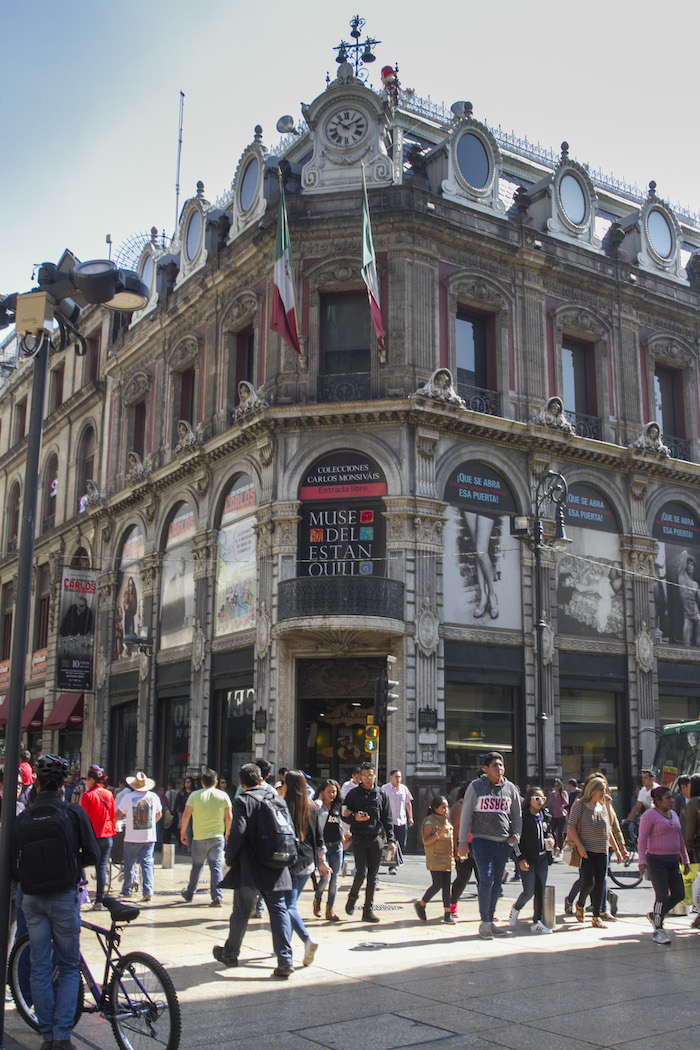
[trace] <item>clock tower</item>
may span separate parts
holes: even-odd
[[[324,192],[361,186],[363,163],[368,186],[392,184],[392,165],[388,152],[391,112],[388,103],[354,76],[351,64],[346,62],[340,65],[337,76],[324,93],[308,106],[302,106],[302,111],[309,127],[313,150],[312,156],[302,169],[302,185],[305,193]]]

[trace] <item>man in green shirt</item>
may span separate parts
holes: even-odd
[[[201,871],[205,863],[209,864],[211,875],[211,907],[222,907],[222,892],[219,885],[223,878],[224,845],[230,831],[232,820],[232,805],[229,795],[217,788],[218,776],[214,770],[208,769],[201,774],[202,789],[191,793],[184,811],[180,831],[181,843],[187,845],[187,829],[191,818],[193,822],[193,837],[191,849],[192,865],[188,887],[180,892],[185,901],[191,902],[196,891]]]

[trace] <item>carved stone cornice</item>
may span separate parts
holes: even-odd
[[[454,315],[457,309],[457,305],[470,306],[502,311],[508,310],[512,296],[511,291],[487,276],[483,272],[471,273],[463,271],[451,274],[443,279],[449,298],[449,315]]]
[[[122,404],[129,406],[139,403],[146,395],[149,389],[152,377],[147,371],[138,371],[125,381],[121,397]]]
[[[152,552],[144,555],[141,561],[141,570],[140,574],[143,588],[143,597],[148,597],[159,594],[162,570],[163,556],[162,552]]]
[[[563,332],[592,341],[607,342],[609,332],[606,323],[591,310],[578,304],[563,303],[551,308],[550,313],[555,333],[560,342]]]
[[[413,499],[402,497],[386,497],[385,502],[386,509],[384,513],[387,524],[387,550],[400,549],[407,546],[440,555],[444,549],[445,503],[426,499]]]
[[[255,327],[259,324],[259,309],[262,296],[247,290],[234,296],[230,301],[222,300],[221,309],[222,309],[221,324],[224,329],[239,329],[251,324]]]
[[[627,651],[625,644],[621,642],[599,640],[591,638],[587,638],[573,639],[568,637],[563,641],[560,636],[557,642],[557,648],[561,651],[567,651],[619,655],[626,655]]]
[[[171,371],[176,372],[182,372],[197,364],[204,341],[201,335],[191,333],[182,337],[169,340],[171,347],[166,353],[166,360]]]
[[[689,367],[694,365],[698,355],[692,347],[678,338],[666,333],[658,333],[649,337],[646,342],[647,353],[652,361],[666,363],[676,368]]]

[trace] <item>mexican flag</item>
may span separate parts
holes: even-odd
[[[274,278],[274,288],[270,328],[278,333],[298,354],[302,354],[298,335],[292,272],[293,268],[286,205],[283,185],[280,179],[280,198],[278,216]]]
[[[384,334],[381,312],[379,289],[371,229],[364,165],[362,169],[363,191],[362,244],[362,276],[367,287],[370,306],[379,348],[384,349]]]

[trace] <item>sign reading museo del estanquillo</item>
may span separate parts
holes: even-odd
[[[313,463],[305,475],[300,488],[301,510],[298,571],[299,576],[385,576],[385,523],[382,497],[388,492],[384,475],[376,463],[368,456],[347,450],[326,455]]]

